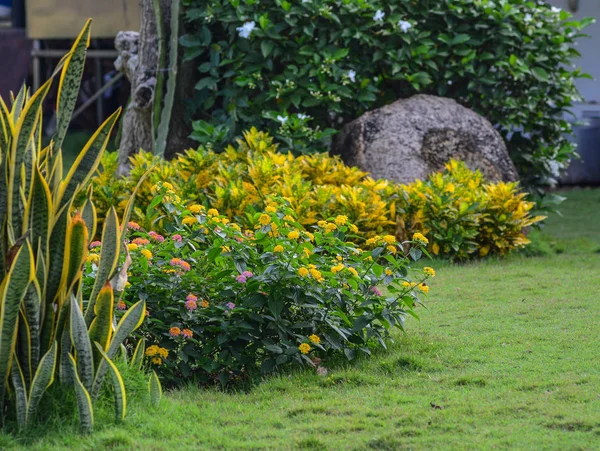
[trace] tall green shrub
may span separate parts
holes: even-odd
[[[73,209],[73,201],[95,173],[120,111],[110,116],[93,135],[78,156],[67,174],[63,174],[62,145],[77,98],[90,36],[91,21],[88,21],[69,53],[62,59],[57,100],[57,130],[52,142],[45,148],[41,147],[42,125],[42,103],[52,84],[53,77],[32,95],[24,86],[9,106],[0,98],[0,313],[0,419],[5,424],[7,400],[16,407],[16,421],[22,428],[33,422],[41,399],[47,388],[58,378],[62,384],[74,387],[77,397],[81,427],[84,432],[90,432],[94,422],[92,402],[98,396],[106,374],[110,372],[115,395],[117,420],[123,418],[126,410],[126,396],[122,377],[112,361],[125,338],[141,325],[145,310],[145,303],[140,301],[120,320],[113,332],[113,289],[108,282],[117,270],[123,232],[114,207],[106,215],[102,236],[104,243],[91,295],[84,300],[81,287],[82,268],[87,257],[88,247],[96,229],[96,210],[89,195],[78,212]],[[126,217],[133,206],[128,202]]]
[[[320,0],[259,2],[255,0],[184,0],[185,14],[196,32],[182,36],[180,43],[186,50],[186,57],[199,59],[193,118],[197,120],[193,137],[203,142],[223,142],[225,129],[231,137],[252,126],[269,131],[287,144],[284,149],[300,153],[323,146],[331,127],[337,128],[368,110],[417,93],[426,93],[450,97],[486,116],[507,139],[511,155],[527,185],[546,185],[574,154],[574,146],[566,138],[572,126],[561,118],[579,97],[573,81],[584,74],[570,65],[578,53],[573,46],[581,31],[591,20],[574,21],[568,13],[540,2],[517,0]]]

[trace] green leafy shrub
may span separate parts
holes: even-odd
[[[299,223],[308,229],[320,220],[343,214],[359,227],[357,242],[388,233],[407,240],[414,232],[426,233],[431,240],[430,247],[436,254],[462,259],[494,253],[502,254],[529,243],[523,234],[527,227],[544,218],[530,215],[535,203],[525,200],[525,194],[520,192],[516,183],[486,183],[481,173],[471,171],[462,163],[450,162],[443,173],[433,174],[428,180],[400,186],[385,180],[373,180],[365,172],[346,166],[337,158],[323,154],[296,156],[280,154],[269,135],[253,130],[244,133],[244,140],[239,140],[237,149],[231,147],[219,154],[202,149],[189,151],[172,161],[165,161],[144,152],[132,157],[132,171],[128,178],[116,178],[116,155],[108,155],[103,161],[103,170],[93,181],[96,201],[105,209],[113,205],[123,209],[134,188],[140,184],[133,218],[146,228],[161,231],[167,229],[168,221],[147,216],[156,197],[152,187],[159,182],[168,182],[185,204],[201,204],[209,208],[216,208],[229,219],[246,227],[252,227],[255,213],[263,210],[268,202],[275,197],[285,197],[296,213]],[[146,179],[139,183],[150,167],[154,168]]]
[[[369,354],[374,345],[385,346],[391,327],[401,327],[407,314],[415,316],[414,309],[429,288],[424,282],[435,273],[432,269],[410,271],[409,261],[420,258],[426,239],[419,234],[410,242],[398,243],[392,235],[384,237],[368,252],[347,241],[358,229],[341,215],[313,226],[308,233],[296,220],[294,210],[287,201],[280,199],[250,217],[251,228],[243,230],[213,209],[207,210],[201,205],[182,206],[168,183],[155,186],[155,198],[150,221],[162,216],[168,219],[165,235],[143,230],[137,223],[129,223],[129,250],[132,260],[128,287],[119,308],[127,311],[133,303],[144,300],[148,307],[148,317],[139,332],[150,345],[146,350],[147,359],[167,382],[174,384],[191,377],[204,383],[217,379],[224,385],[230,380],[268,372],[279,366],[292,363],[313,365],[314,358],[325,358],[334,353],[344,353],[350,360],[358,350]],[[89,262],[85,272],[94,273],[95,263]],[[384,285],[386,294],[379,291]]]
[[[337,128],[370,109],[420,92],[450,97],[486,116],[507,139],[511,155],[526,185],[545,185],[573,155],[574,147],[566,138],[572,127],[562,117],[579,97],[573,81],[584,74],[571,67],[571,60],[579,55],[574,46],[580,32],[592,19],[577,22],[566,12],[540,2],[517,0],[490,1],[486,0],[427,0],[420,2],[405,0],[328,0],[259,2],[248,0],[184,0],[183,5],[193,33],[182,36],[180,40],[187,57],[201,60],[193,103],[197,108],[194,118],[200,120],[193,136],[205,143],[214,141],[205,124],[221,127],[219,137],[228,129],[230,139],[251,125],[266,130],[285,143],[282,150],[291,150],[296,153],[321,150],[330,128]]]
[[[120,350],[122,342],[142,323],[145,303],[138,301],[113,329],[113,310],[114,290],[108,282],[117,268],[122,233],[114,207],[107,213],[102,234],[105,245],[98,257],[94,283],[85,299],[80,289],[83,264],[87,257],[89,243],[96,231],[96,209],[83,189],[97,168],[119,114],[115,112],[101,125],[78,155],[68,173],[63,175],[62,146],[76,101],[90,35],[91,21],[88,21],[68,54],[61,62],[57,107],[57,131],[49,146],[42,148],[42,104],[54,80],[50,79],[32,96],[24,86],[9,106],[0,100],[0,231],[0,409],[3,426],[8,419],[15,420],[20,429],[35,422],[42,396],[55,379],[75,391],[82,432],[90,432],[93,427],[93,402],[99,397],[106,374],[110,374],[114,396],[117,420],[124,418],[126,411],[126,393],[122,377],[112,360]],[[79,211],[73,209],[74,199],[81,193],[85,199]],[[7,403],[14,407],[14,413],[5,408]],[[66,390],[53,390],[60,395]],[[130,201],[126,211],[132,210]]]

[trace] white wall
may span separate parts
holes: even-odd
[[[587,17],[594,17],[597,21],[589,26],[583,31],[591,37],[579,39],[576,49],[581,53],[582,57],[573,62],[585,72],[593,76],[595,80],[583,79],[577,80],[576,84],[586,103],[577,105],[572,109],[578,118],[600,116],[600,0],[579,0],[579,4],[578,11],[574,13],[569,10],[568,4],[568,0],[549,0],[548,3],[572,13],[575,19],[580,20]]]

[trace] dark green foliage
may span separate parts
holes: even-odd
[[[230,138],[253,125],[288,142],[282,149],[299,153],[324,149],[330,132],[322,133],[326,128],[337,128],[372,108],[418,93],[426,93],[450,97],[486,116],[508,141],[511,154],[526,185],[540,186],[550,183],[557,172],[573,156],[574,146],[566,138],[572,127],[562,117],[579,97],[573,81],[584,74],[570,64],[579,54],[573,47],[581,31],[592,20],[574,21],[569,14],[541,3],[518,0],[495,2],[484,0],[426,0],[417,2],[408,0],[313,0],[308,2],[232,0],[184,0],[185,14],[195,32],[181,37],[180,43],[185,49],[186,58],[198,58],[198,69],[193,118],[205,122],[196,122],[194,137],[204,144],[222,140],[222,130],[209,128],[225,124]]]

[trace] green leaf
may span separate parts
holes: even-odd
[[[542,81],[547,81],[549,80],[549,76],[548,72],[544,69],[540,67],[534,67],[533,66],[532,71],[536,77],[537,78]]]
[[[27,417],[27,396],[24,376],[18,361],[16,354],[15,353],[12,364],[11,373],[14,390],[14,394],[16,405],[17,422],[20,428],[22,428],[26,425]]]
[[[94,421],[94,416],[92,400],[87,390],[78,377],[76,363],[74,357],[70,354],[68,354],[68,360],[74,382],[79,414],[80,425],[80,429],[83,434],[89,434],[93,431]]]
[[[86,324],[78,302],[73,294],[71,295],[70,310],[70,334],[71,340],[77,353],[77,367],[80,379],[88,392],[92,389],[94,374],[94,363],[91,343]]]
[[[116,211],[114,207],[110,209],[105,221],[101,240],[102,244],[99,264],[93,288],[90,296],[85,315],[86,323],[90,324],[93,317],[95,303],[100,291],[108,281],[116,269],[118,262],[121,232],[119,225]]]
[[[89,335],[90,341],[100,343],[104,350],[108,349],[112,333],[114,304],[114,294],[110,283],[106,283],[97,298],[94,308],[94,317],[89,328]],[[100,364],[102,357],[94,348],[94,361],[96,365]]]
[[[107,355],[100,344],[96,342],[95,344],[96,348],[100,354],[110,370],[112,378],[115,398],[115,409],[116,421],[118,422],[124,419],[126,414],[126,392],[124,383],[119,371],[115,365]]]
[[[25,232],[27,227],[23,228],[23,221],[25,206],[20,195],[21,186],[25,185],[25,195],[29,197],[29,184],[32,178],[33,162],[37,157],[31,153],[36,149],[31,143],[35,130],[38,125],[42,103],[51,86],[51,80],[49,80],[37,91],[27,103],[20,115],[15,127],[15,134],[10,151],[10,167],[6,168],[8,178],[7,217],[13,228],[15,234],[20,235]],[[25,181],[22,180],[22,164],[25,164]]]
[[[44,393],[53,382],[57,358],[57,343],[55,340],[50,349],[41,359],[30,388],[27,412],[26,423],[29,423],[30,419],[34,416],[40,401]]]
[[[26,241],[19,249],[11,266],[0,287],[0,299],[2,307],[0,310],[0,413],[4,409],[4,398],[6,391],[6,384],[11,360],[15,351],[17,322],[20,306],[29,285],[34,277],[33,254],[28,241]]]
[[[52,303],[55,299],[61,284],[66,277],[65,265],[65,256],[68,249],[68,228],[70,221],[69,213],[70,205],[65,205],[55,217],[56,217],[50,236],[49,247],[49,258],[48,273],[45,290],[46,310],[45,309],[46,319],[52,317]],[[46,326],[46,322],[44,322],[44,327]]]
[[[274,42],[272,41],[263,40],[261,43],[261,51],[264,58],[268,57],[272,51],[274,47]]]
[[[91,192],[88,197],[81,210],[81,215],[88,229],[88,234],[90,241],[94,239],[96,232],[97,216],[97,212],[94,204],[91,199]]]
[[[111,134],[120,114],[120,109],[114,113],[99,127],[86,144],[75,160],[65,178],[61,183],[58,195],[58,205],[61,207],[77,194],[78,190],[85,186],[99,166],[104,151],[110,139]]]
[[[53,139],[56,149],[61,149],[76,102],[79,95],[80,87],[86,56],[86,52],[90,39],[91,19],[89,18],[79,35],[76,39],[67,57],[64,61],[59,82],[56,107],[57,111],[57,129]]]
[[[141,370],[143,363],[145,352],[145,339],[139,339],[133,354],[130,361],[130,367],[139,370]]]
[[[151,396],[151,400],[152,404],[157,405],[159,404],[162,397],[162,387],[159,379],[155,371],[152,371],[149,382],[148,387]]]
[[[52,211],[53,207],[50,189],[38,166],[35,165],[33,173],[33,182],[27,207],[30,236],[32,245],[36,250],[41,243],[41,248],[45,253],[48,246],[48,240],[50,235]]]
[[[119,349],[122,342],[134,331],[141,325],[145,316],[146,306],[144,301],[139,301],[130,308],[122,317],[118,324],[106,353],[110,360],[114,357]],[[100,364],[96,374],[92,391],[92,396],[95,400],[98,397],[103,380],[108,367],[104,359]]]
[[[452,38],[451,43],[452,45],[456,45],[464,43],[470,40],[471,36],[468,34],[458,34]]]

